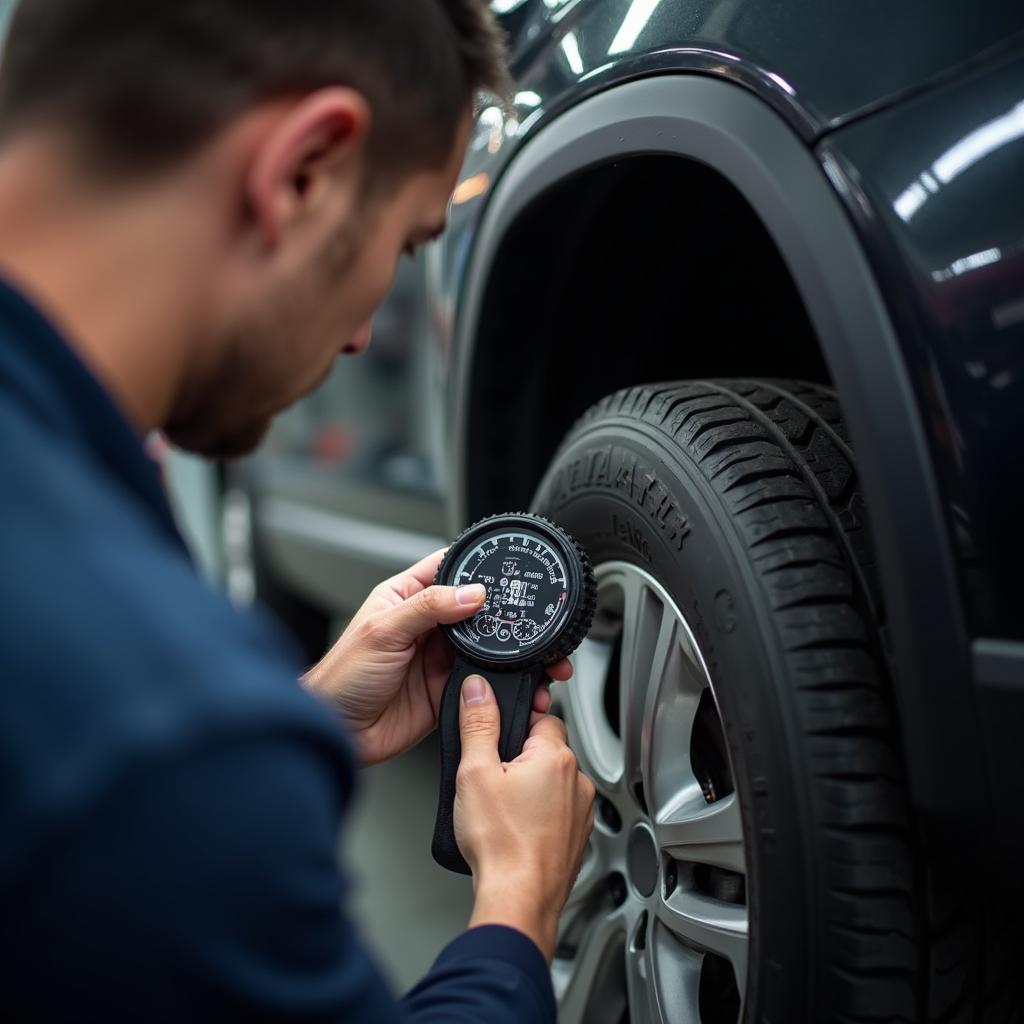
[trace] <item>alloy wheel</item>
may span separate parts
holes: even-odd
[[[593,780],[598,793],[593,838],[562,918],[553,973],[562,1024],[736,1024],[742,1015],[748,963],[749,929],[745,844],[738,795],[710,676],[693,629],[665,588],[645,570],[623,561],[597,566],[598,606],[594,627],[574,658],[576,674],[571,684],[555,684],[556,709],[564,716],[581,769]]]

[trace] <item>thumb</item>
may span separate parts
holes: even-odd
[[[484,678],[478,675],[471,675],[463,683],[460,704],[460,725],[462,761],[497,762],[500,731],[500,713],[492,688]]]
[[[401,602],[384,613],[388,630],[404,645],[410,644],[440,624],[451,624],[464,620],[479,611],[486,599],[486,588],[480,584],[456,588],[452,587],[432,586]]]

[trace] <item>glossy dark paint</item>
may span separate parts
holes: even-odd
[[[1020,5],[1012,0],[996,0],[968,6],[955,0],[910,0],[896,5],[878,0],[855,4],[839,4],[808,0],[528,0],[508,16],[513,42],[513,65],[520,87],[537,91],[551,110],[569,93],[575,102],[582,90],[658,70],[698,70],[734,78],[758,89],[809,125],[823,131],[917,88],[998,46],[1023,29]]]
[[[958,550],[962,593],[973,635],[1024,639],[1024,269],[1024,55],[1018,53],[952,84],[833,134],[819,148],[819,155],[838,187],[859,230],[894,319],[943,492],[949,529]]]
[[[766,100],[809,144],[833,129],[992,59],[994,54],[1024,45],[1024,5],[1015,0],[993,0],[968,7],[955,0],[908,0],[896,10],[890,3],[828,4],[810,0],[765,3],[760,0],[527,0],[507,15],[516,91],[512,115],[506,116],[497,105],[484,109],[465,167],[463,180],[481,183],[468,199],[454,205],[439,301],[451,318],[472,243],[472,226],[491,189],[519,148],[547,123],[589,95],[638,78],[671,73],[700,73],[737,82]],[[632,11],[650,12],[635,33],[624,31]]]

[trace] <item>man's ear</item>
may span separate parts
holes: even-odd
[[[289,228],[300,222],[322,197],[327,185],[349,175],[355,182],[361,171],[371,119],[370,107],[362,94],[344,87],[329,87],[310,94],[285,109],[266,132],[253,156],[246,178],[247,196],[252,215],[264,245],[269,249],[276,248]]]

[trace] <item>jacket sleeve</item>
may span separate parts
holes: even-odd
[[[435,962],[430,972],[403,1000],[403,1020],[417,1024],[448,1024],[478,1022],[494,1024],[519,1024],[523,1022],[555,1024],[556,1010],[551,978],[546,962],[535,943],[514,929],[497,926],[485,926],[468,931],[449,944]]]
[[[347,786],[337,784],[338,759],[322,756],[313,743],[295,735],[205,739],[196,749],[133,769],[84,820],[38,857],[6,908],[0,931],[6,1008],[22,1010],[12,1018],[40,1021],[264,1022],[397,1024],[401,1021],[554,1021],[550,1003],[545,1002],[546,971],[539,951],[523,936],[506,928],[480,929],[460,937],[445,950],[426,979],[400,1008],[342,909],[346,888],[337,868],[337,840]]]

